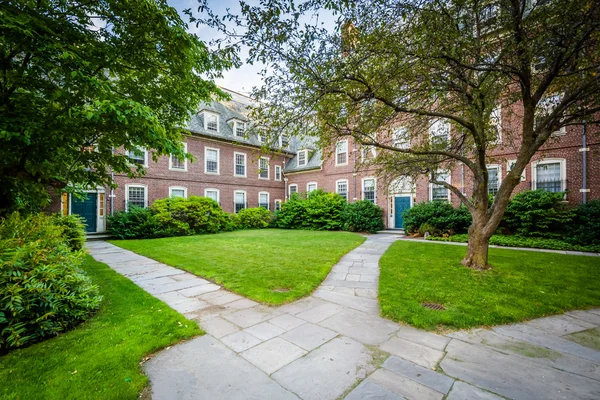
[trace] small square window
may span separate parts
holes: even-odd
[[[130,206],[135,206],[145,208],[147,207],[146,187],[142,186],[127,186],[126,211],[128,211]]]
[[[145,149],[141,148],[135,148],[135,149],[128,151],[127,155],[131,163],[132,163],[144,166],[147,164],[146,161],[146,153]]]

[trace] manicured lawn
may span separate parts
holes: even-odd
[[[566,255],[502,249],[490,249],[490,262],[494,267],[491,271],[477,272],[468,269],[459,264],[467,249],[461,246],[406,241],[396,241],[380,260],[381,273],[379,287],[379,296],[382,315],[396,321],[403,321],[419,328],[429,329],[462,328],[509,323],[556,313],[571,309],[581,309],[600,305],[600,292],[598,284],[600,276],[600,257]],[[435,311],[421,307],[423,302],[440,303],[446,307],[446,311]]]
[[[344,232],[326,232],[265,229],[267,230],[250,230],[208,235],[140,240],[112,241],[111,243],[175,267],[183,269],[221,285],[230,290],[257,301],[272,304],[282,304],[310,294],[328,274],[331,268],[342,256],[362,243],[366,239],[354,233]]]
[[[104,299],[100,310],[96,315],[75,329],[59,336],[20,350],[13,351],[0,358],[0,399],[136,399],[148,381],[139,364],[143,357],[180,340],[202,333],[195,322],[190,321],[103,264],[87,257],[83,266],[95,283],[99,285]]]

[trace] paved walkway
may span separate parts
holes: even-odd
[[[600,399],[600,351],[574,343],[573,335],[585,335],[591,329],[600,329],[600,309],[581,311],[485,330],[463,331],[441,336],[394,323],[380,317],[377,303],[378,259],[398,236],[394,235],[373,235],[363,244],[343,257],[312,296],[277,308],[265,306],[225,290],[203,279],[104,242],[87,243],[91,254],[189,318],[197,320],[207,334],[160,352],[144,365],[151,382],[153,399],[350,399],[499,399],[503,397],[517,399]]]

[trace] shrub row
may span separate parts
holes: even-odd
[[[79,269],[83,259],[84,228],[82,222],[76,217],[49,216],[40,214],[23,217],[15,213],[0,221],[0,355],[12,349],[25,346],[65,331],[85,320],[98,308],[101,301],[98,290],[83,271]]]
[[[571,251],[596,252],[600,252],[600,245],[574,245],[564,240],[530,237],[525,237],[518,235],[511,235],[495,234],[490,239],[490,244],[500,246],[515,247],[534,248],[560,250]],[[468,234],[458,234],[447,237],[429,237],[428,240],[464,243],[468,242]]]

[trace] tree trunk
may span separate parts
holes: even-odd
[[[475,270],[486,270],[491,269],[491,265],[488,264],[488,249],[490,236],[485,234],[483,227],[478,224],[473,223],[469,229],[468,249],[465,257],[461,262],[462,265]]]

